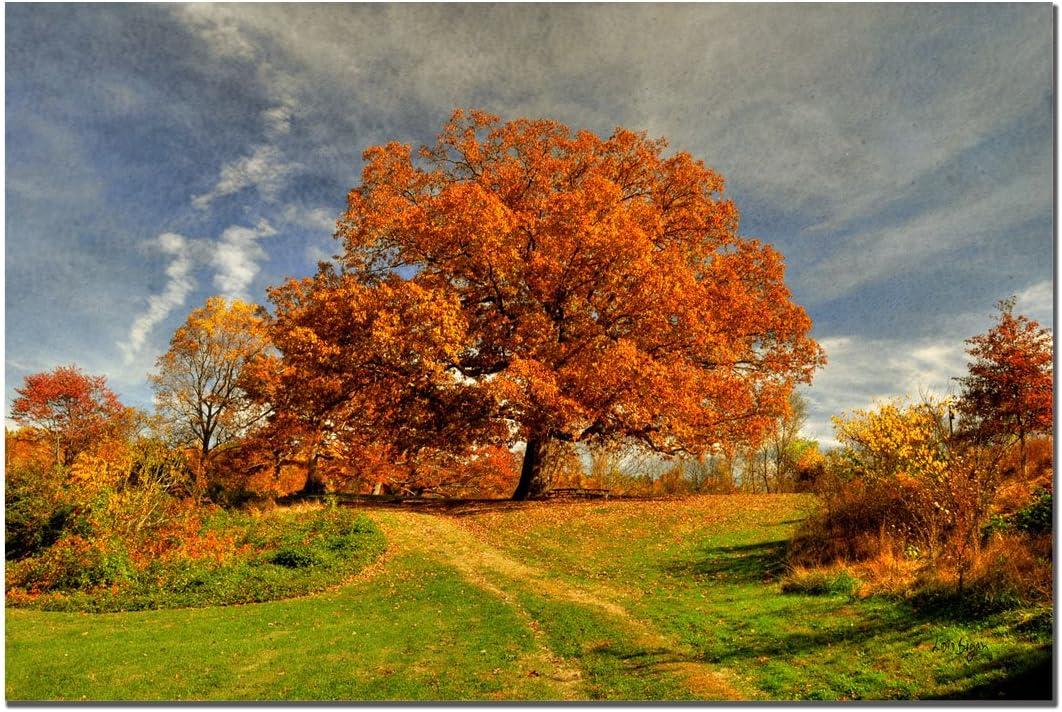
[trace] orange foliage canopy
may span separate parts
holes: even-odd
[[[341,275],[325,271],[312,280],[290,283],[274,293],[279,322],[304,313],[308,302],[337,302],[288,332],[297,343],[276,343],[286,359],[318,350],[326,378],[313,371],[290,374],[315,402],[348,398],[367,381],[385,397],[356,397],[374,411],[367,423],[391,422],[447,448],[456,433],[438,417],[456,415],[457,431],[471,422],[505,424],[504,438],[527,443],[518,497],[528,496],[542,464],[540,455],[548,442],[626,439],[663,453],[702,453],[716,442],[754,439],[783,410],[794,384],[807,381],[825,358],[809,335],[811,321],[783,283],[783,257],[768,245],[737,235],[737,208],[722,197],[724,179],[685,152],[665,156],[665,142],[619,128],[607,139],[548,120],[501,121],[485,112],[455,112],[434,144],[417,152],[398,142],[367,149],[362,184],[351,192],[336,235],[344,242]],[[347,304],[370,300],[375,325],[367,333],[360,312]],[[362,362],[336,375],[330,359]],[[379,370],[379,361],[397,357],[403,368]],[[445,400],[453,396],[475,403],[466,411]],[[350,341],[351,325],[370,341]]]
[[[59,367],[52,371],[25,376],[23,387],[15,390],[18,395],[12,405],[11,418],[21,425],[34,428],[48,435],[54,444],[56,461],[65,465],[71,464],[79,454],[92,446],[98,441],[111,436],[128,422],[126,409],[107,386],[105,377],[86,375],[74,365]]]

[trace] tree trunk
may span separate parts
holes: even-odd
[[[521,501],[541,495],[542,483],[540,478],[543,461],[543,450],[546,442],[545,438],[535,435],[528,438],[526,444],[519,483],[512,497],[513,500]]]
[[[1021,479],[1023,483],[1026,480],[1027,472],[1026,440],[1025,433],[1023,429],[1019,434],[1020,448],[1020,459]]]
[[[765,488],[765,493],[770,494],[769,482],[768,473],[768,453],[766,449],[764,451],[764,465],[763,476]]]
[[[298,494],[302,495],[320,495],[325,493],[325,483],[318,475],[318,455],[314,454],[307,462],[307,476],[303,487]]]
[[[207,489],[207,461],[210,453],[209,440],[205,440],[200,442],[200,449],[196,464],[192,489],[193,498],[197,501],[204,501]]]

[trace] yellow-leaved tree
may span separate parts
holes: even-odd
[[[179,443],[195,447],[197,455],[197,473],[201,478],[215,449],[244,435],[265,417],[267,408],[249,399],[240,382],[246,365],[266,352],[270,344],[263,319],[263,310],[256,305],[238,300],[229,301],[222,297],[210,297],[203,306],[193,311],[173,335],[168,351],[158,359],[156,372],[151,376],[158,410]]]

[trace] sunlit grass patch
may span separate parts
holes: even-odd
[[[554,683],[527,661],[534,649],[534,638],[510,606],[465,581],[453,568],[422,556],[401,556],[388,560],[386,569],[363,582],[319,595],[256,605],[87,615],[10,609],[7,614],[7,699],[72,700],[88,699],[139,700],[423,700],[556,699]]]

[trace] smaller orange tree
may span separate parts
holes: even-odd
[[[56,463],[69,466],[78,455],[100,440],[105,439],[125,423],[126,408],[120,403],[116,394],[107,387],[105,377],[85,374],[75,365],[57,367],[54,371],[27,375],[12,405],[11,418],[21,425],[37,429],[54,441]]]
[[[1053,344],[1051,334],[1033,319],[1013,313],[1014,297],[998,303],[999,314],[996,324],[985,333],[967,340],[969,357],[968,375],[959,379],[962,388],[959,409],[964,418],[966,432],[987,442],[1016,439],[1019,445],[1022,477],[1026,472],[1026,440],[1030,435],[1051,432],[1053,425]]]

